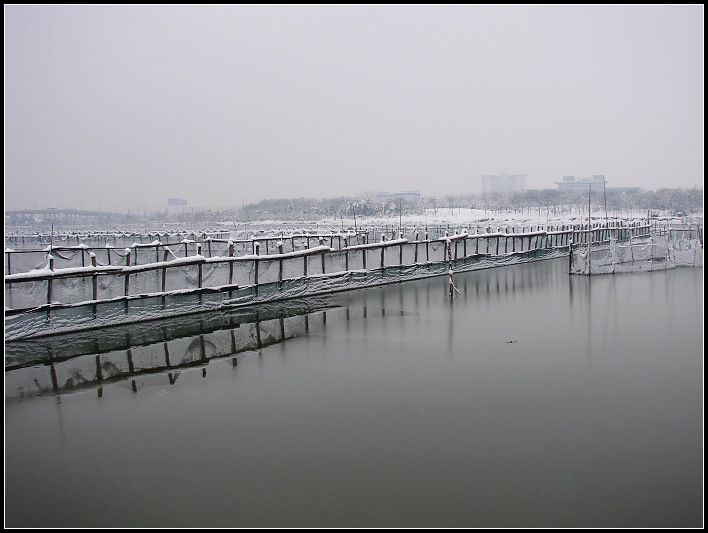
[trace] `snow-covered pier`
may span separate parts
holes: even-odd
[[[46,251],[46,262],[40,269],[5,274],[5,340],[117,325],[223,308],[236,307],[399,282],[466,271],[558,257],[567,256],[571,244],[605,239],[610,234],[638,237],[649,233],[650,226],[643,223],[611,228],[600,224],[588,227],[579,225],[522,232],[490,231],[452,233],[438,238],[419,231],[411,239],[403,237],[359,244],[362,236],[343,234],[317,237],[313,244],[311,235],[290,238],[290,251],[285,250],[287,239],[263,246],[257,238],[248,241],[249,252],[238,256],[234,241],[220,242],[210,240],[198,244],[195,255],[181,257],[160,243],[147,243],[113,251],[116,261],[104,263],[94,249],[76,248],[85,262],[80,266],[56,268],[58,253]],[[6,248],[6,270],[12,270],[11,262],[16,256]],[[313,246],[295,249],[303,241]],[[143,263],[135,257],[147,257],[149,262]]]

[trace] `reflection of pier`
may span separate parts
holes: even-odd
[[[175,383],[181,369],[206,365],[210,359],[233,357],[233,366],[238,362],[237,354],[261,348],[306,334],[310,329],[326,322],[326,313],[335,311],[332,305],[323,300],[292,301],[287,305],[270,305],[228,313],[217,313],[177,318],[150,324],[122,327],[15,342],[6,345],[6,399],[66,392],[99,385],[98,395],[102,395],[101,384],[130,379],[132,391],[137,392],[141,382],[153,380],[159,375],[171,384]]]

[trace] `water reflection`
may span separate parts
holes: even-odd
[[[337,307],[323,297],[262,306],[237,311],[202,314],[140,324],[12,342],[6,345],[6,368],[5,389],[6,399],[20,399],[28,396],[59,393],[96,386],[98,397],[102,396],[102,383],[130,379],[129,387],[135,392],[154,383],[174,385],[180,375],[180,369],[206,365],[212,359],[233,356],[232,366],[238,365],[238,355],[307,334],[310,328],[326,322],[326,313]],[[202,374],[206,378],[206,367]]]
[[[103,397],[103,384],[123,380],[133,392],[155,384],[175,384],[180,376],[180,369],[205,366],[211,359],[233,357],[232,365],[237,366],[239,355],[311,333],[311,328],[325,325],[327,321],[363,319],[364,332],[367,320],[419,314],[405,309],[419,309],[421,291],[425,295],[426,308],[430,308],[431,300],[446,301],[447,351],[453,353],[456,307],[471,300],[481,303],[500,296],[511,301],[523,290],[537,290],[549,282],[548,273],[527,264],[487,270],[477,275],[470,273],[456,275],[456,295],[450,299],[447,293],[447,278],[443,277],[345,293],[339,296],[301,299],[244,309],[194,315],[116,327],[12,342],[6,345],[5,399],[21,399],[29,396],[59,393],[97,387],[97,396]],[[411,290],[410,283],[416,283],[415,290]],[[412,306],[408,299],[413,296]]]
[[[446,276],[335,295],[308,305],[295,300],[283,308],[254,308],[242,314],[196,315],[182,323],[160,322],[80,337],[47,340],[14,354],[6,377],[13,400],[6,402],[6,505],[8,526],[117,527],[696,527],[702,519],[702,271],[689,269],[568,280],[566,260],[455,274],[456,296],[450,300]],[[17,375],[53,366],[61,388],[68,381],[76,385],[53,392],[51,377],[43,380],[51,396],[18,401]]]

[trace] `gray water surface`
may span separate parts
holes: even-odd
[[[156,372],[135,386],[124,379],[62,393],[19,398],[7,396],[15,371],[6,372],[5,439],[5,525],[9,527],[701,527],[703,523],[703,269],[682,268],[658,272],[595,277],[567,276],[567,260],[553,260],[455,275],[456,297],[450,301],[444,277],[334,295],[290,339],[240,353],[237,361],[225,356],[181,369],[178,380],[166,379],[166,372]]]

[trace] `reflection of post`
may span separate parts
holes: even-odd
[[[50,374],[52,382],[52,387],[55,393],[58,392],[58,381],[56,371],[54,364],[52,352],[50,347],[49,355],[50,363]]]
[[[448,319],[448,354],[452,355],[453,351],[453,336],[454,332],[453,327],[454,318],[452,313],[453,307],[453,302],[451,297],[449,304],[449,311],[450,313]],[[452,291],[450,295],[452,296]]]
[[[96,354],[95,358],[96,374],[96,381],[100,383],[103,379],[101,369],[101,363],[100,354]]]

